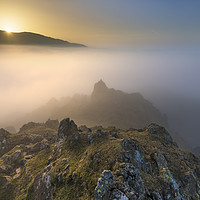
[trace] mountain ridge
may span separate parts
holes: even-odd
[[[76,121],[78,125],[84,124],[88,126],[94,126],[97,124],[101,125],[105,127],[110,126],[115,126],[119,128],[140,128],[145,126],[152,122],[155,122],[159,124],[167,127],[167,120],[165,116],[161,114],[157,108],[155,107],[139,93],[135,93],[129,94],[112,88],[108,88],[104,82],[101,79],[99,82],[95,83],[94,88],[90,96],[84,95],[76,95],[72,97],[66,98],[64,100],[60,101],[53,98],[53,103],[49,105],[49,102],[45,105],[34,111],[30,113],[25,117],[27,121],[39,121],[41,122],[47,120],[48,118],[60,120],[68,116],[72,118]]]
[[[160,200],[198,200],[200,196],[200,160],[191,153],[179,149],[169,133],[165,128],[153,123],[142,129],[130,129],[124,130],[113,127],[105,128],[101,126],[97,126],[89,128],[86,126],[78,127],[73,120],[67,118],[60,121],[50,120],[44,123],[35,123],[31,122],[22,126],[19,132],[15,134],[11,134],[0,128],[0,147],[1,151],[0,160],[0,199],[9,200],[55,200],[59,199],[68,200],[84,199],[93,200]]]

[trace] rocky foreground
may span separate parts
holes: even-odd
[[[53,120],[49,120],[45,123],[29,123],[25,125],[20,129],[19,133],[11,134],[4,129],[0,129],[0,199],[5,200],[10,200],[15,199],[20,200],[25,199],[40,200],[55,199],[57,200],[66,199],[123,200],[196,200],[200,199],[200,160],[191,153],[181,150],[173,141],[169,133],[162,127],[152,124],[143,129],[139,129],[121,130],[114,127],[104,128],[100,126],[91,128],[84,126],[79,127],[71,120],[68,118],[60,122]]]

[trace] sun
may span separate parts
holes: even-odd
[[[4,29],[5,31],[9,33],[14,32],[9,28]]]

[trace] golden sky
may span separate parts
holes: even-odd
[[[191,42],[199,41],[199,20],[200,15],[198,10],[199,6],[199,3],[184,1],[171,0],[164,2],[159,2],[155,0],[150,1],[124,0],[65,0],[0,0],[0,29],[15,31],[26,31],[44,34],[45,35],[59,38],[73,42],[83,43],[87,45],[122,44],[135,44],[158,43],[179,43],[184,41]]]

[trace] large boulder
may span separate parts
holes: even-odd
[[[78,129],[76,124],[75,124],[73,120],[70,120],[70,118],[65,118],[67,119],[62,120],[60,123],[58,130],[58,137],[61,139],[65,139],[70,135],[75,134],[73,133],[78,133]]]

